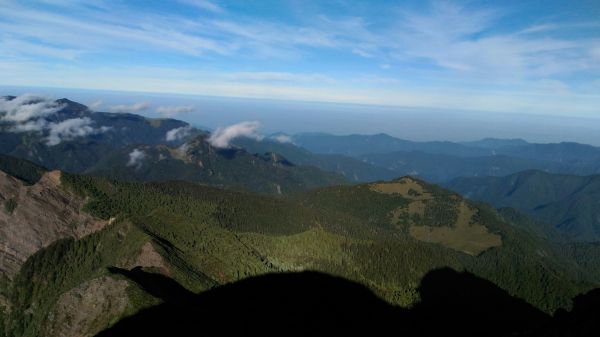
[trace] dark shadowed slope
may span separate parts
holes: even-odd
[[[421,302],[409,310],[387,304],[361,285],[344,279],[314,272],[271,274],[250,278],[231,284],[219,287],[199,295],[187,294],[183,287],[177,288],[169,278],[135,269],[131,271],[117,270],[117,272],[133,280],[151,293],[159,295],[166,302],[125,319],[97,336],[204,336],[242,334],[276,334],[298,336],[332,334],[380,334],[391,332],[395,335],[432,336],[441,334],[449,336],[503,336],[536,332],[549,323],[549,317],[523,301],[511,296],[491,283],[468,273],[459,273],[450,269],[433,270],[424,277],[419,288]]]

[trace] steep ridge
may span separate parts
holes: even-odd
[[[312,166],[297,166],[280,155],[272,152],[256,154],[252,154],[241,148],[217,148],[208,143],[206,135],[201,135],[176,148],[164,145],[128,147],[107,156],[85,172],[86,174],[110,177],[123,180],[142,181],[157,181],[182,180],[271,194],[287,194],[322,186],[342,184],[347,181],[338,174],[322,171]],[[136,152],[141,156],[135,163],[131,162],[131,155]]]
[[[0,276],[11,279],[18,271],[21,265],[34,253],[59,239],[69,237],[80,238],[103,228],[109,221],[99,220],[81,211],[86,200],[63,188],[60,183],[61,175],[60,171],[51,171],[44,174],[38,182],[28,187],[21,181],[0,171],[0,202],[3,206],[0,214]]]
[[[325,154],[313,153],[297,145],[290,142],[283,142],[270,138],[266,138],[259,141],[249,138],[240,138],[233,142],[250,153],[261,153],[270,152],[282,155],[296,165],[305,165],[317,167],[321,170],[338,173],[351,182],[368,182],[380,180],[389,180],[397,177],[398,173],[382,167],[372,165],[359,159],[348,156],[336,154]]]

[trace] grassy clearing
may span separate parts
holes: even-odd
[[[501,236],[496,234],[490,233],[486,227],[477,223],[473,220],[476,213],[474,209],[468,206],[465,202],[461,202],[459,207],[457,221],[453,226],[436,227],[430,226],[421,226],[412,223],[409,229],[409,234],[416,239],[421,241],[440,244],[449,248],[475,256],[490,248],[501,246],[502,242]]]
[[[407,205],[397,208],[391,212],[391,223],[401,228],[408,224],[409,234],[414,238],[420,241],[440,244],[446,247],[475,256],[490,248],[501,246],[502,240],[499,235],[490,233],[487,228],[473,220],[476,214],[475,210],[469,206],[457,196],[451,195],[441,197],[429,192],[416,180],[406,177],[394,182],[370,184],[370,190],[385,194],[399,194],[410,201]]]
[[[425,200],[431,198],[431,194],[425,190],[423,186],[417,181],[409,177],[405,177],[396,181],[387,183],[379,183],[371,184],[370,187],[371,190],[379,193],[388,194],[399,194],[408,199],[415,200]]]

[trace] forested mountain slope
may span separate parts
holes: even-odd
[[[288,142],[283,143],[274,139],[266,138],[259,141],[251,138],[241,138],[234,141],[235,144],[251,153],[276,153],[281,155],[296,165],[304,165],[317,167],[325,171],[334,172],[344,176],[345,179],[351,182],[368,182],[380,180],[387,180],[395,178],[399,176],[398,172],[381,167],[373,165],[360,159],[337,154],[320,154],[311,152],[295,144]]]
[[[378,296],[392,304],[408,306],[418,302],[421,297],[417,288],[425,274],[442,266],[467,271],[492,282],[511,295],[522,299],[548,314],[560,307],[569,307],[571,298],[598,285],[598,274],[587,260],[575,258],[560,246],[523,229],[488,206],[470,203],[458,195],[411,178],[371,184],[322,188],[290,198],[277,198],[224,190],[183,182],[135,183],[61,173],[60,188],[88,201],[82,211],[100,221],[114,220],[101,230],[80,238],[58,240],[34,254],[25,262],[12,281],[2,285],[5,329],[9,336],[90,336],[110,326],[122,318],[159,303],[162,295],[152,292],[114,269],[130,270],[140,266],[142,271],[161,274],[176,281],[189,291],[197,293],[252,276],[290,271],[313,270],[343,277],[366,286]]]
[[[127,147],[108,155],[84,172],[89,175],[102,176],[132,181],[158,181],[181,180],[269,194],[287,194],[324,186],[342,184],[346,182],[345,178],[335,173],[323,171],[313,166],[296,165],[275,152],[259,153],[250,153],[243,149],[235,147],[222,149],[212,146],[205,135],[201,135],[176,148],[164,145]]]

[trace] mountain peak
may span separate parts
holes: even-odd
[[[70,100],[66,98],[60,98],[62,99],[57,99],[56,102],[61,105],[63,105],[67,108],[71,110],[80,112],[81,111],[88,111],[89,109],[87,106],[77,102]]]

